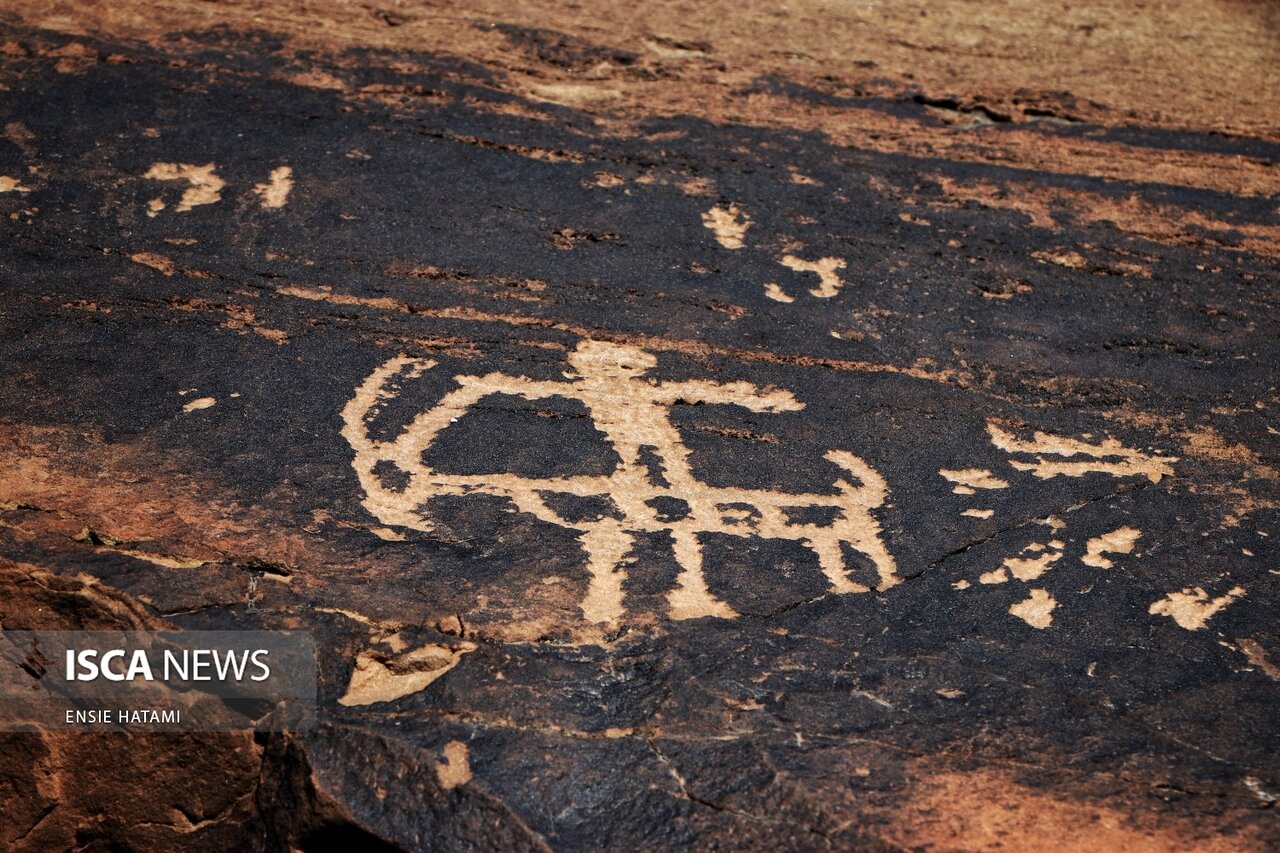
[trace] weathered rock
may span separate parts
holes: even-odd
[[[599,27],[533,2],[490,6],[15,2],[3,18],[0,115],[0,283],[0,545],[3,627],[291,628],[313,631],[320,646],[322,724],[298,735],[5,735],[0,755],[0,841],[29,849],[323,849],[975,848],[1266,849],[1280,844],[1273,807],[1280,794],[1277,392],[1278,110],[1269,10],[1185,3],[1141,14],[1092,3],[1012,15],[1013,4],[742,11],[721,2],[681,10],[598,4]]]

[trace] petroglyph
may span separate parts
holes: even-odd
[[[1065,542],[1055,539],[1047,543],[1031,542],[1023,548],[1018,556],[1005,558],[999,567],[978,576],[978,583],[984,585],[999,585],[1015,580],[1026,583],[1041,579],[1064,555]],[[1038,629],[1048,628],[1052,621],[1051,611],[1058,605],[1046,589],[1031,589],[1029,597],[1010,606],[1008,612]],[[952,584],[954,589],[961,590],[969,588],[970,584],[963,580]]]
[[[978,581],[982,584],[1001,584],[1013,579],[1025,582],[1036,580],[1045,574],[1063,555],[1062,550],[1065,544],[1057,540],[1053,540],[1047,544],[1033,542],[1023,548],[1020,556],[1006,558],[998,568],[980,575]]]
[[[210,163],[202,166],[180,163],[157,162],[144,174],[145,178],[164,181],[187,181],[190,185],[183,193],[178,205],[174,208],[175,212],[187,212],[198,206],[212,204],[220,201],[225,182],[215,174],[216,164]],[[153,216],[165,207],[161,199],[154,199],[149,202],[148,216]]]
[[[814,261],[807,261],[790,254],[782,257],[779,261],[782,265],[798,272],[811,272],[817,274],[820,280],[820,286],[809,291],[811,295],[821,298],[829,298],[835,296],[844,284],[837,271],[846,268],[846,261],[833,257],[824,257]]]
[[[128,256],[131,261],[156,270],[168,277],[173,275],[177,270],[176,266],[170,258],[156,253],[148,252],[136,252]]]
[[[1052,612],[1057,606],[1057,602],[1046,589],[1032,589],[1028,598],[1009,607],[1008,612],[1024,621],[1029,625],[1038,629],[1047,629],[1052,623]]]
[[[1034,462],[1012,459],[1010,463],[1016,470],[1033,472],[1037,478],[1048,479],[1058,476],[1079,477],[1092,472],[1106,473],[1116,477],[1139,475],[1147,477],[1152,483],[1158,483],[1162,478],[1173,474],[1172,463],[1179,460],[1175,457],[1155,457],[1124,446],[1114,438],[1107,438],[1095,444],[1080,440],[1056,436],[1037,431],[1031,441],[1020,440],[991,421],[986,427],[992,444],[1009,454],[1029,455],[1036,457]],[[1064,460],[1049,460],[1047,456],[1064,456]],[[1081,460],[1070,459],[1079,456],[1087,457]]]
[[[764,285],[765,295],[772,300],[783,303],[794,303],[794,297],[789,295],[775,282],[769,282]]]
[[[1013,577],[1022,581],[1027,582],[1037,579],[1047,572],[1053,563],[1057,562],[1062,556],[1061,552],[1048,551],[1037,557],[1022,557],[1006,558],[1003,563]]]
[[[727,206],[717,206],[703,213],[702,220],[704,226],[713,232],[718,243],[726,249],[743,249],[745,233],[751,224],[749,217],[735,203]]]
[[[940,469],[938,473],[945,479],[955,484],[952,493],[965,495],[976,494],[975,489],[1003,489],[1009,486],[1007,481],[993,475],[990,470],[974,468],[959,470]]]
[[[280,208],[284,206],[293,187],[292,170],[290,166],[281,166],[272,170],[267,182],[256,184],[253,190],[261,197],[261,207],[266,208]]]
[[[1182,628],[1192,631],[1203,629],[1213,616],[1245,594],[1245,588],[1236,586],[1223,595],[1216,598],[1210,598],[1207,592],[1200,587],[1186,588],[1179,592],[1170,592],[1163,598],[1151,604],[1148,613],[1155,615],[1162,615],[1170,617]]]
[[[0,176],[0,193],[14,192],[27,193],[32,190],[28,187],[24,186],[18,179],[6,176]]]
[[[843,550],[846,546],[870,559],[881,591],[897,583],[895,562],[881,540],[881,529],[871,511],[884,503],[889,491],[883,478],[860,458],[845,450],[830,450],[824,457],[851,476],[835,480],[832,494],[791,494],[768,490],[710,486],[695,478],[682,437],[670,419],[669,407],[678,402],[735,405],[760,413],[795,412],[805,407],[787,390],[761,388],[746,382],[717,383],[708,381],[660,382],[644,377],[658,362],[652,354],[633,346],[584,339],[570,356],[565,381],[547,381],[500,373],[454,376],[458,386],[429,410],[417,415],[394,441],[374,440],[365,424],[401,392],[399,383],[434,367],[436,362],[397,355],[372,373],[343,410],[343,434],[356,453],[353,465],[365,494],[364,507],[385,525],[430,531],[427,503],[435,497],[480,494],[500,496],[542,521],[577,531],[587,555],[590,584],[580,607],[585,621],[615,626],[624,614],[623,585],[636,532],[669,533],[680,572],[666,602],[671,618],[736,617],[736,611],[709,591],[703,572],[702,535],[711,533],[795,540],[813,552],[834,593],[868,592],[870,587],[850,580]],[[611,474],[530,479],[513,474],[458,475],[432,470],[422,457],[439,435],[480,400],[494,394],[516,395],[532,401],[558,396],[581,401],[619,460]],[[547,496],[610,497],[622,516],[570,521],[548,506]],[[835,509],[819,522],[792,522],[798,510],[815,507]],[[689,510],[675,521],[655,508],[664,500],[681,500]],[[399,470],[400,488],[388,488],[374,469],[392,464]],[[656,456],[661,476],[655,476],[647,460]]]
[[[678,402],[735,405],[760,413],[794,412],[805,408],[789,391],[742,382],[724,383],[696,380],[664,383],[648,377],[658,360],[640,347],[584,339],[569,356],[564,379],[545,380],[501,373],[453,376],[456,386],[433,407],[414,416],[396,437],[373,439],[366,425],[401,394],[404,383],[437,366],[437,362],[400,355],[385,362],[360,385],[343,411],[343,434],[355,451],[354,468],[365,494],[363,506],[385,526],[374,529],[384,540],[403,540],[402,530],[432,531],[431,500],[441,497],[485,494],[505,498],[519,511],[575,532],[584,550],[589,581],[579,606],[584,622],[615,628],[628,612],[623,588],[636,562],[633,551],[639,534],[668,533],[679,573],[666,594],[666,614],[675,619],[737,617],[735,609],[710,589],[702,569],[706,534],[796,540],[814,554],[832,592],[849,593],[886,589],[897,583],[896,568],[872,511],[883,505],[889,492],[884,480],[859,457],[839,449],[823,456],[846,472],[829,494],[786,494],[766,489],[711,486],[695,478],[683,440],[670,418],[670,407]],[[511,473],[455,474],[433,469],[423,458],[442,433],[484,399],[501,393],[534,401],[557,397],[580,401],[618,460],[608,473],[534,478]],[[1140,475],[1156,482],[1172,472],[1173,457],[1155,457],[1123,446],[1116,439],[1072,439],[1038,432],[1028,442],[988,422],[991,443],[1015,457],[1009,464],[1043,479],[1097,472],[1120,476]],[[1064,556],[1064,541],[1032,542],[975,579],[977,584],[1033,583],[1044,577]],[[1109,569],[1106,553],[1131,553],[1141,532],[1125,526],[1089,541],[1083,563]],[[1008,481],[983,468],[943,469],[938,472],[960,495],[1010,487]],[[1050,626],[1056,602],[1048,591],[1036,588],[1008,611],[1037,629]],[[569,514],[555,497],[608,498],[617,511],[585,519]],[[878,580],[860,584],[850,578],[846,547],[868,557]],[[1205,605],[1186,592],[1152,608],[1185,621],[1188,607]],[[838,512],[818,523],[798,509],[832,507]],[[659,507],[674,500],[688,508],[677,518]],[[969,508],[961,514],[986,520],[994,510]],[[970,587],[965,580],[953,585],[958,591]],[[1207,602],[1215,611],[1229,602]]]
[[[469,762],[469,751],[467,745],[460,741],[454,740],[446,744],[443,750],[444,761],[436,763],[435,769],[438,782],[446,791],[467,783],[472,779],[472,772]]]
[[[606,171],[598,171],[594,173],[594,181],[590,182],[588,185],[600,188],[611,188],[623,185],[626,181],[623,177],[617,174]]]
[[[1250,665],[1256,667],[1274,681],[1280,681],[1280,667],[1272,662],[1263,646],[1255,640],[1248,638],[1242,638],[1237,641],[1241,653],[1245,655]]]
[[[439,645],[428,645],[402,654],[389,656],[367,651],[358,654],[347,692],[337,701],[344,706],[356,706],[391,701],[422,690],[457,666],[462,656],[478,648],[474,643],[462,642],[455,648]]]
[[[1125,526],[1089,540],[1086,547],[1086,554],[1081,561],[1086,565],[1099,568],[1111,569],[1115,562],[1101,555],[1105,553],[1128,554],[1132,552],[1137,541],[1142,536],[1141,531]]]

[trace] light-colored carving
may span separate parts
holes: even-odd
[[[669,407],[678,402],[737,405],[756,412],[789,412],[804,408],[788,390],[760,388],[745,382],[719,383],[707,381],[658,382],[644,377],[658,362],[652,354],[633,346],[584,340],[570,356],[565,381],[546,381],[499,373],[454,376],[459,387],[413,419],[394,441],[370,438],[365,422],[400,392],[396,381],[419,376],[436,362],[397,356],[378,368],[358,388],[343,412],[343,434],[355,451],[354,468],[366,495],[363,506],[384,524],[425,531],[432,527],[425,506],[433,498],[445,495],[488,494],[504,497],[537,519],[577,531],[586,552],[590,581],[581,609],[585,620],[614,626],[624,614],[622,587],[635,532],[668,532],[681,570],[668,598],[669,615],[676,619],[737,616],[734,610],[708,590],[702,567],[702,534],[711,533],[795,540],[813,551],[834,593],[867,592],[869,587],[849,579],[842,546],[867,556],[876,569],[879,590],[897,584],[894,560],[882,542],[880,527],[870,511],[882,505],[889,491],[882,477],[860,458],[844,450],[830,450],[824,457],[852,477],[835,481],[833,494],[792,494],[769,490],[710,486],[694,477],[682,437],[670,420]],[[609,475],[535,479],[511,474],[457,475],[434,471],[423,462],[423,454],[442,432],[484,397],[501,393],[536,400],[559,396],[580,400],[621,461]],[[610,497],[623,517],[571,522],[558,515],[544,500],[549,493]],[[663,520],[649,502],[658,497],[675,497],[687,502],[689,513],[679,520]],[[789,512],[804,507],[836,508],[835,518],[824,524],[791,522]],[[395,464],[408,479],[402,490],[387,488],[373,470],[381,462]],[[662,464],[661,478],[654,478],[640,457],[647,448]]]
[[[135,263],[154,269],[169,278],[177,271],[177,267],[172,260],[166,256],[152,252],[137,252],[128,255],[129,259]]]
[[[14,192],[23,193],[27,193],[31,191],[30,187],[25,186],[17,179],[7,176],[0,175],[0,193]]]
[[[1037,579],[1047,572],[1053,563],[1061,559],[1062,553],[1049,551],[1033,558],[1014,557],[1005,559],[1003,564],[1016,579],[1027,582]]]
[[[1057,606],[1057,602],[1046,589],[1032,589],[1028,598],[1010,606],[1008,613],[1021,619],[1031,626],[1038,629],[1047,629],[1052,623],[1052,612]]]
[[[1271,661],[1264,647],[1255,640],[1248,638],[1242,638],[1237,641],[1240,652],[1245,655],[1250,665],[1256,667],[1274,681],[1280,682],[1280,667]]]
[[[794,297],[789,295],[775,282],[767,282],[764,286],[765,295],[772,300],[783,303],[794,303]]]
[[[1087,541],[1085,557],[1081,557],[1083,564],[1098,568],[1109,569],[1114,566],[1114,561],[1103,556],[1104,553],[1127,554],[1132,552],[1137,541],[1142,535],[1139,530],[1125,526]]]
[[[1006,480],[993,475],[991,471],[986,469],[973,468],[958,470],[940,469],[938,473],[945,479],[954,484],[953,493],[966,495],[975,494],[977,489],[1000,489],[1007,488],[1009,484]]]
[[[1200,587],[1186,588],[1179,592],[1170,592],[1163,598],[1151,604],[1148,613],[1155,615],[1162,615],[1170,617],[1182,628],[1193,631],[1203,629],[1210,618],[1245,594],[1245,588],[1236,586],[1223,595],[1215,598],[1210,598],[1207,592]]]
[[[202,166],[180,163],[156,162],[143,177],[151,179],[165,181],[185,180],[190,185],[184,192],[174,212],[188,212],[196,206],[217,203],[221,198],[221,191],[226,184],[215,172],[216,164],[210,163]],[[163,208],[163,202],[158,209],[154,199],[149,205],[149,215],[153,215]]]
[[[782,257],[779,261],[782,265],[798,272],[812,272],[819,276],[820,283],[819,287],[809,290],[811,295],[821,298],[829,298],[835,296],[844,284],[837,272],[846,267],[846,262],[842,259],[831,257],[824,257],[814,261],[808,261],[789,254]]]
[[[702,223],[713,232],[718,243],[726,249],[743,249],[745,234],[751,223],[745,212],[735,204],[714,207],[702,214]]]
[[[280,166],[272,170],[267,181],[255,185],[254,190],[260,197],[262,208],[280,208],[284,206],[293,187],[292,170],[290,166]]]
[[[1049,551],[1043,543],[1032,542],[1022,548],[1022,556],[1004,558],[1000,567],[979,576],[978,581],[983,584],[1001,584],[1013,579],[1028,582],[1039,579],[1063,556],[1062,551],[1064,544],[1056,539],[1048,543]]]
[[[392,656],[377,655],[367,651],[358,654],[347,691],[337,701],[344,706],[358,706],[390,701],[418,692],[457,666],[463,655],[475,650],[477,646],[473,643],[464,641],[455,648],[433,644]],[[394,651],[403,650],[403,641],[389,643]]]
[[[1155,457],[1123,446],[1115,438],[1107,438],[1095,444],[1080,440],[1057,436],[1037,431],[1032,441],[1023,441],[989,421],[987,428],[992,444],[1009,454],[1028,455],[1036,458],[1033,462],[1011,459],[1010,463],[1016,470],[1033,472],[1037,478],[1048,479],[1058,476],[1079,477],[1092,472],[1106,473],[1116,477],[1136,475],[1146,476],[1152,483],[1158,483],[1162,477],[1173,475],[1172,463],[1179,460],[1175,457]],[[1060,460],[1046,459],[1051,456],[1064,457]],[[1081,456],[1085,459],[1072,459]]]
[[[472,771],[469,762],[469,751],[467,746],[464,742],[452,740],[443,747],[443,761],[436,764],[435,769],[438,782],[443,789],[450,790],[471,781],[472,777]]]

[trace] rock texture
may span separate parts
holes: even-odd
[[[0,365],[0,623],[5,627],[307,628],[320,640],[323,719],[316,731],[284,736],[5,735],[0,753],[0,842],[15,849],[939,849],[1265,850],[1279,845],[1280,392],[1278,16],[1270,4],[817,3],[516,4],[12,0],[0,15]]]

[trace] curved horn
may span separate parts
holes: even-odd
[[[861,486],[851,490],[851,494],[856,494],[858,503],[868,507],[876,507],[883,503],[888,494],[888,486],[883,477],[860,458],[847,451],[833,450],[825,454],[825,458],[852,474],[861,482]]]
[[[384,388],[387,382],[408,367],[414,367],[414,377],[435,366],[437,362],[400,355],[389,360],[367,377],[363,383],[356,388],[355,394],[340,413],[344,423],[342,434],[356,451],[358,458],[362,451],[374,450],[379,443],[370,438],[364,424],[365,416],[380,402],[390,396]]]

